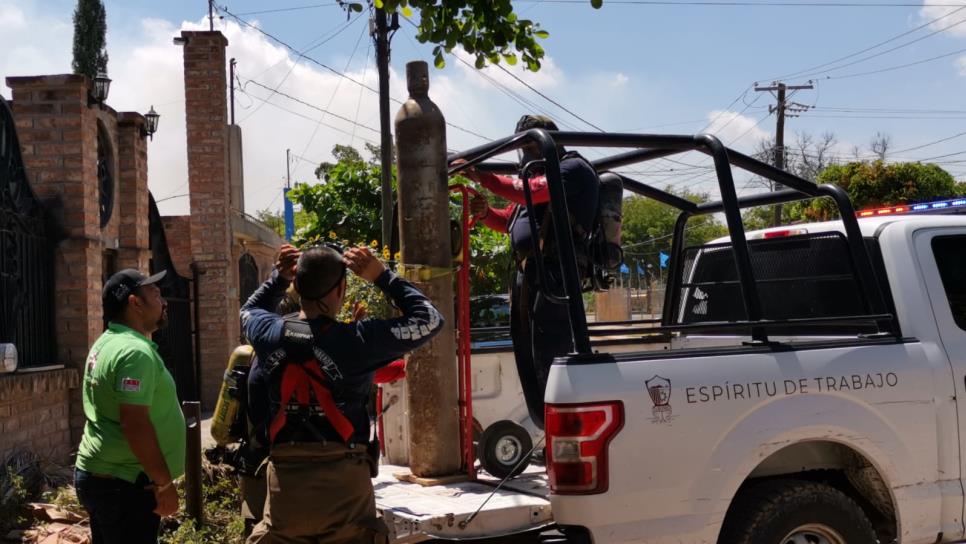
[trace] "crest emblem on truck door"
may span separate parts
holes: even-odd
[[[653,416],[652,422],[657,423],[667,423],[671,421],[672,417],[672,410],[670,405],[671,391],[671,380],[656,375],[645,381],[645,386],[653,404],[652,412]]]

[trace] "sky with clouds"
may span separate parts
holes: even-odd
[[[768,109],[775,97],[753,89],[756,82],[766,84],[780,77],[792,85],[811,81],[816,89],[798,92],[791,100],[811,108],[786,122],[787,141],[799,132],[836,134],[836,153],[847,159],[857,145],[865,155],[873,133],[889,134],[896,159],[938,161],[962,181],[966,174],[966,134],[966,8],[927,4],[896,7],[834,7],[765,5],[751,6],[652,5],[609,2],[596,11],[588,3],[547,0],[518,0],[513,3],[521,16],[537,20],[550,32],[543,69],[535,74],[513,67],[476,70],[468,56],[454,52],[443,70],[431,69],[431,94],[451,124],[447,137],[450,149],[468,148],[509,133],[521,113],[549,113],[566,129],[677,133],[710,131],[738,150],[752,151],[760,140],[773,138],[775,121]],[[366,16],[348,16],[332,2],[313,0],[266,2],[238,0],[227,9],[302,52],[301,57],[256,30],[225,17],[214,22],[229,38],[228,56],[238,58],[237,122],[243,129],[247,210],[280,209],[286,169],[285,150],[291,148],[293,181],[312,181],[316,163],[329,159],[333,144],[363,145],[379,141],[377,96],[357,83],[376,88],[377,82]],[[150,186],[164,214],[186,213],[187,174],[181,49],[171,41],[183,29],[207,29],[206,1],[107,0],[109,69],[113,82],[109,102],[118,111],[156,109],[162,116],[159,131],[150,144]],[[73,0],[0,0],[0,77],[70,72]],[[632,168],[638,178],[655,184],[715,192],[705,157],[691,154]],[[408,60],[431,60],[430,47],[415,42],[413,27],[405,22],[393,38],[391,86],[394,99],[405,99],[404,65]],[[514,75],[570,111],[565,111],[521,84]],[[9,99],[9,89],[2,85],[0,93]],[[591,159],[602,152],[585,150]],[[312,7],[267,13],[260,11]]]

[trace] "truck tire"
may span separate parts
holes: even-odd
[[[856,502],[840,491],[826,484],[797,480],[786,479],[765,482],[746,489],[737,497],[726,518],[718,544],[874,544],[878,541],[875,532],[868,518]]]
[[[509,420],[501,420],[489,426],[482,434],[478,447],[478,457],[484,470],[496,477],[501,479],[518,475],[524,471],[529,464],[529,458],[533,447],[531,437],[525,428]]]

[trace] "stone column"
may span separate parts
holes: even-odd
[[[230,197],[227,116],[226,38],[218,31],[184,31],[181,35],[183,46],[191,225],[190,229],[192,256],[201,273],[199,291],[199,340],[201,344],[201,399],[204,410],[213,408],[228,357],[238,338],[237,264],[231,261]]]
[[[103,330],[101,299],[102,250],[97,173],[97,118],[100,107],[87,105],[91,82],[86,76],[72,75],[9,77],[5,81],[12,90],[13,111],[28,179],[38,197],[45,200],[59,200],[62,206],[59,218],[66,234],[55,251],[55,300],[54,304],[58,360],[50,363],[61,363],[81,371],[89,348]],[[71,391],[70,425],[73,443],[78,442],[84,421],[78,388]]]

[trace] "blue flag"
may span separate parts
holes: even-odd
[[[629,269],[626,264],[622,263],[620,267],[620,272],[623,273],[629,273]]]
[[[660,267],[663,268],[667,268],[670,256],[661,251],[659,255],[660,261]]]
[[[291,189],[287,187],[283,189],[284,213],[284,224],[285,240],[289,242],[291,241],[294,234],[295,227],[294,226],[294,211],[293,202],[287,197],[288,193]]]

